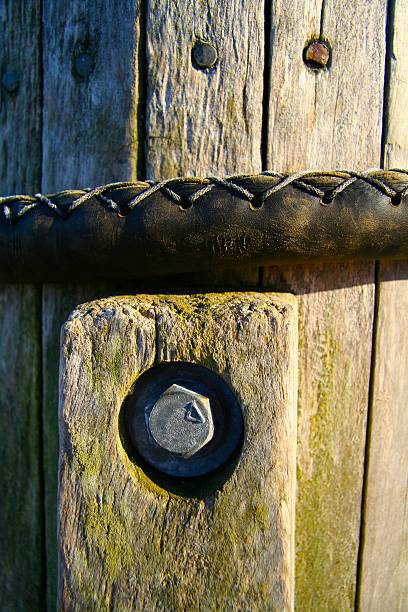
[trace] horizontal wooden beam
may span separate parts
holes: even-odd
[[[408,251],[408,172],[400,170],[391,172],[371,171],[365,173],[343,172],[302,172],[286,175],[271,172],[223,178],[178,178],[159,182],[116,183],[86,191],[66,191],[48,196],[11,196],[0,198],[0,281],[53,281],[97,278],[140,277],[177,272],[185,272],[217,266],[226,267],[245,264],[263,265],[294,262],[360,259],[405,258]]]

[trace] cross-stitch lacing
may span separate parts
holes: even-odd
[[[169,179],[159,182],[148,181],[142,182],[125,182],[111,183],[91,189],[86,189],[67,206],[61,207],[49,196],[38,193],[33,196],[19,195],[0,197],[0,207],[5,218],[14,223],[28,212],[41,206],[45,206],[63,219],[67,219],[73,211],[93,199],[103,202],[110,210],[122,215],[134,209],[155,193],[160,191],[185,210],[216,188],[226,189],[233,195],[248,201],[253,209],[261,208],[271,196],[284,189],[291,186],[318,198],[321,204],[327,206],[338,196],[358,180],[363,181],[390,198],[392,204],[397,205],[408,195],[408,186],[398,191],[377,176],[379,170],[372,169],[364,172],[347,171],[321,172],[306,170],[287,175],[271,171],[265,171],[260,175],[278,180],[275,184],[258,194],[253,193],[238,183],[252,176],[243,174],[221,178],[213,176],[205,178],[190,177]],[[125,207],[114,200],[112,192],[125,188],[134,188],[142,190],[127,202]],[[335,188],[324,190],[316,186],[311,179],[319,180],[319,177],[334,177],[342,180]],[[187,196],[182,196],[174,189],[183,184],[197,185],[197,189]],[[391,171],[408,175],[408,170],[394,169]],[[71,192],[66,191],[56,194],[55,198]]]

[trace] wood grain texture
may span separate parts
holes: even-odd
[[[263,77],[264,20],[263,5],[249,0],[236,0],[226,3],[211,0],[205,3],[176,3],[169,0],[149,0],[147,12],[147,142],[146,151],[147,173],[149,178],[162,178],[187,175],[230,174],[238,172],[258,172],[261,168],[261,148]],[[199,70],[193,66],[191,53],[194,43],[201,39],[212,43],[218,51],[218,62],[213,69]]]
[[[0,285],[0,429],[1,433],[0,458],[0,485],[2,493],[0,507],[0,594],[1,608],[5,610],[19,610],[40,609],[43,603],[44,577],[43,524],[41,456],[40,364],[40,300],[38,288],[31,285]],[[40,57],[38,44],[40,36],[40,3],[36,1],[31,3],[0,2],[0,124],[1,156],[0,171],[2,195],[38,191],[41,170]]]
[[[384,163],[386,169],[399,167],[406,168],[408,164],[408,117],[405,111],[408,93],[408,86],[406,80],[406,76],[408,69],[408,56],[406,52],[408,20],[408,9],[404,0],[394,0],[390,5],[390,11],[388,29],[388,39],[389,47],[387,67],[389,81],[385,93],[386,97],[384,135]]]
[[[44,192],[58,190],[70,187],[90,187],[114,180],[129,180],[136,177],[136,169],[138,149],[138,104],[139,94],[138,61],[140,35],[139,2],[97,0],[91,3],[85,3],[78,0],[70,3],[46,1],[44,5],[44,104],[43,181],[42,188]],[[75,64],[81,56],[95,65],[88,76],[80,77]]]
[[[365,611],[388,610],[403,612],[408,610],[408,504],[407,500],[408,466],[408,413],[407,408],[408,384],[408,262],[389,263],[381,262],[379,278],[378,325],[377,331],[367,477],[361,569],[360,608]],[[384,158],[386,167],[408,167],[408,124],[406,114],[408,99],[408,84],[406,78],[408,66],[408,57],[406,51],[408,43],[408,7],[405,1],[396,0],[390,13],[389,33],[388,84],[386,95]]]
[[[0,100],[1,158],[0,170],[1,195],[20,193],[32,193],[38,189],[41,173],[41,123],[40,100],[41,89],[40,68],[40,2],[36,0],[29,3],[1,2],[0,7],[0,69],[1,73]],[[6,89],[6,83],[13,85],[11,90]]]
[[[143,100],[140,93],[139,62],[143,61],[140,39],[140,13],[139,2],[97,0],[91,3],[75,2],[45,2],[43,20],[44,91],[43,120],[44,126],[42,192],[46,193],[72,186],[92,187],[107,182],[134,180],[137,176],[139,152],[140,105]],[[96,284],[43,285],[43,388],[45,493],[46,499],[47,583],[47,601],[50,609],[54,608],[57,594],[57,549],[56,540],[58,435],[57,412],[58,358],[60,329],[68,314],[77,304],[109,293],[109,285]],[[75,67],[75,62],[81,54],[90,55],[94,63],[93,69],[88,76],[80,78]],[[110,290],[114,294],[114,282]]]
[[[333,0],[329,2],[322,0],[297,1],[289,3],[280,0],[272,3],[271,31],[269,123],[267,153],[268,168],[283,170],[338,168],[365,168],[380,165],[385,41],[385,3],[381,0],[370,2],[363,0]],[[329,69],[317,71],[308,70],[302,60],[302,52],[308,41],[320,36],[327,40],[332,48],[332,61]]]
[[[268,286],[283,288],[297,294],[299,303],[299,380],[296,527],[296,605],[299,610],[352,610],[355,590],[359,539],[361,502],[372,330],[374,288],[372,281],[372,270],[364,264],[349,263],[337,267],[325,265],[283,267],[268,270]]]
[[[59,606],[63,609],[264,609],[289,610],[293,608],[293,536],[296,430],[297,335],[296,301],[289,295],[245,294],[115,298],[87,304],[74,313],[63,329],[60,389],[60,496],[59,500],[61,573]],[[242,455],[230,479],[219,490],[189,498],[162,490],[129,458],[122,445],[118,423],[120,407],[139,374],[157,362],[180,359],[201,363],[219,373],[234,390],[245,413],[246,435]]]
[[[407,414],[408,374],[408,262],[381,264],[377,341],[367,479],[367,489],[364,518],[364,533],[361,576],[360,609],[365,611],[390,610],[397,612],[406,612],[408,603],[408,516],[407,493],[408,461],[408,418]]]
[[[44,567],[45,563],[43,547],[43,514],[41,460],[40,363],[40,304],[38,292],[34,287],[5,285],[0,288],[0,331],[1,345],[0,368],[0,430],[2,434],[0,449],[0,482],[2,493],[0,508],[0,598],[2,610],[40,610],[43,602]]]
[[[262,4],[248,0],[237,0],[227,3],[210,0],[204,5],[200,2],[175,3],[170,0],[149,0],[147,7],[147,40],[146,75],[147,79],[146,124],[146,177],[157,180],[176,176],[225,175],[241,172],[259,172],[262,166],[261,151],[264,54],[264,9]],[[234,270],[217,269],[203,275],[187,275],[177,281],[182,286],[193,282],[223,288],[239,284],[240,288],[259,286],[259,269],[253,266],[239,266]],[[192,47],[199,40],[209,41],[217,49],[218,61],[214,68],[202,70],[195,68],[192,61]]]
[[[47,601],[48,609],[54,609],[57,596],[58,567],[57,548],[57,492],[58,470],[58,387],[59,347],[60,328],[69,314],[77,305],[94,298],[110,294],[113,290],[113,286],[100,283],[78,284],[66,284],[44,285],[42,297],[41,326],[42,340],[42,373],[43,439],[44,473],[45,523],[45,537],[47,556]]]
[[[356,580],[371,348],[371,328],[374,306],[374,264],[346,264],[325,266],[309,266],[264,270],[264,287],[290,290],[298,295],[300,326],[300,404],[298,432],[298,479],[296,537],[296,604],[299,610],[353,610]],[[267,155],[268,168],[289,172],[303,168],[344,167],[366,168],[380,165],[382,109],[385,51],[385,3],[379,0],[369,3],[362,1],[311,2],[273,2],[271,8],[270,90]],[[313,72],[302,62],[302,52],[308,40],[321,36],[332,46],[332,64],[327,70]]]

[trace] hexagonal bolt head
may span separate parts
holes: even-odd
[[[214,436],[214,427],[209,398],[202,395],[180,385],[173,384],[161,395],[154,405],[148,418],[148,425],[150,433],[155,441],[159,446],[176,455],[186,458],[191,457],[207,444]]]

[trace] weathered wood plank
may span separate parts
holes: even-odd
[[[146,151],[147,173],[150,178],[162,178],[187,175],[228,174],[239,172],[256,172],[261,170],[261,151],[263,76],[263,46],[264,20],[263,5],[249,0],[235,0],[225,3],[209,0],[204,7],[199,3],[175,3],[170,0],[149,0],[147,14],[147,142]],[[192,60],[192,48],[198,40],[208,41],[218,50],[218,61],[214,68],[201,70],[194,67]]]
[[[0,598],[2,610],[40,609],[43,603],[44,579],[43,526],[41,452],[40,369],[40,300],[38,288],[30,285],[2,285],[0,289],[0,336],[1,340],[0,359],[0,428],[2,435],[0,450],[0,484],[2,495],[0,506]],[[1,158],[0,171],[2,195],[38,191],[41,168],[40,64],[39,43],[41,26],[39,2],[24,3],[2,2],[0,6],[0,56],[1,60],[0,113]]]
[[[43,424],[44,487],[46,518],[45,524],[46,530],[47,567],[47,601],[49,609],[54,609],[57,595],[57,578],[58,574],[57,551],[57,483],[58,461],[58,378],[59,356],[59,341],[61,325],[67,318],[69,314],[77,305],[94,298],[110,294],[112,287],[108,284],[64,284],[44,285],[43,289],[41,318],[42,324],[42,388]]]
[[[373,312],[373,295],[372,270],[364,264],[347,263],[340,266],[317,265],[291,267],[268,270],[268,286],[284,288],[297,294],[299,303],[299,377],[296,527],[296,604],[300,610],[352,610],[356,578],[359,535],[365,435]]]
[[[61,441],[59,514],[61,567],[60,606],[64,609],[80,608],[93,609],[265,609],[288,610],[293,609],[294,503],[296,430],[297,336],[296,302],[290,295],[248,294],[114,298],[85,305],[73,314],[63,330],[60,390],[60,423]],[[187,498],[158,487],[126,453],[119,437],[118,422],[121,404],[139,375],[149,367],[166,360],[187,360],[205,365],[221,375],[237,395],[245,414],[246,434],[242,455],[230,479],[219,489],[204,493]]]
[[[0,430],[2,434],[0,449],[0,481],[2,493],[0,508],[0,593],[1,607],[5,610],[41,609],[43,603],[45,562],[43,543],[43,513],[41,459],[40,364],[40,301],[38,292],[33,286],[4,286],[0,290],[0,330],[1,346],[0,369],[1,382],[0,391]]]
[[[75,2],[44,2],[44,94],[43,191],[93,186],[114,180],[130,180],[135,178],[138,152],[138,105],[140,90],[138,71],[140,38],[139,2],[128,2],[124,0],[117,2],[103,2],[99,0],[93,3]]]
[[[408,69],[408,58],[406,53],[408,18],[408,8],[403,0],[394,0],[391,4],[387,33],[389,46],[387,57],[387,73],[388,81],[385,95],[384,148],[384,167],[388,169],[393,168],[406,168],[408,163],[408,118],[405,112],[408,89],[405,77]]]
[[[70,187],[88,187],[108,182],[135,179],[140,147],[139,139],[141,91],[139,63],[143,61],[143,50],[140,45],[140,15],[139,2],[117,2],[44,2],[44,110],[43,114],[44,138],[42,189],[44,193]],[[50,610],[55,606],[57,591],[56,521],[58,428],[57,423],[58,358],[60,327],[73,307],[79,303],[110,293],[105,284],[85,285],[55,285],[43,286],[43,394],[47,552],[47,600]]]
[[[175,3],[170,0],[149,0],[147,8],[147,54],[146,167],[147,177],[155,180],[177,176],[202,176],[257,172],[261,170],[262,108],[264,55],[264,5],[248,0],[234,0],[228,3],[209,0],[204,9],[201,3]],[[259,284],[259,270],[255,267],[244,266],[233,270],[226,271],[219,269],[200,277],[201,284],[215,287],[253,287]],[[218,60],[214,68],[199,70],[194,65],[192,55],[194,45],[200,40],[211,43],[217,51]],[[177,281],[183,285],[191,283],[191,276]]]
[[[34,0],[29,6],[17,3],[3,2],[0,7],[0,19],[1,37],[0,41],[1,67],[0,105],[1,113],[1,156],[0,175],[2,190],[2,195],[20,193],[29,193],[38,188],[41,172],[41,141],[40,137],[41,123],[41,115],[39,111],[40,90],[41,86],[39,68],[40,57],[39,42],[41,36],[39,2]]]
[[[401,612],[407,610],[408,594],[408,529],[407,506],[408,426],[407,408],[408,384],[408,262],[381,264],[377,341],[368,464],[367,489],[364,510],[364,531],[361,573],[360,609],[365,611],[390,610]]]
[[[296,605],[301,610],[353,609],[356,579],[371,346],[371,325],[374,307],[374,264],[348,264],[265,270],[265,286],[292,291],[298,295],[300,316],[300,400],[298,435],[298,459]],[[346,167],[364,168],[380,165],[380,154],[385,44],[385,3],[380,0],[372,2],[335,0],[331,3],[310,1],[306,3],[273,2],[271,8],[270,94],[267,161],[270,168],[291,171],[303,168]],[[320,36],[327,37],[333,51],[330,69],[313,72],[302,62],[302,52],[308,39]]]
[[[407,511],[408,421],[407,401],[408,391],[408,266],[406,262],[380,264],[378,318],[369,448],[361,564],[360,608],[365,611],[388,610],[405,611],[408,604],[408,515]],[[385,167],[408,167],[408,123],[406,113],[408,98],[408,84],[406,78],[408,67],[407,47],[408,43],[408,5],[402,0],[396,0],[390,19],[389,30],[391,38],[389,42],[389,78],[386,99],[384,153]]]
[[[288,2],[272,2],[271,31],[269,122],[267,156],[268,168],[284,170],[342,168],[364,168],[379,165],[380,160],[385,43],[385,3],[379,0],[368,3],[364,0],[334,0],[329,3],[322,0]],[[320,36],[327,38],[332,50],[331,68],[315,71],[307,69],[302,59],[302,51],[309,40]]]

